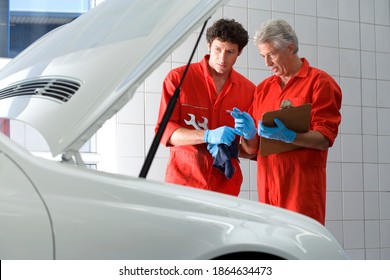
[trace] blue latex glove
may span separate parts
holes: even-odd
[[[270,139],[279,140],[284,142],[289,143],[293,142],[296,138],[297,134],[293,131],[287,128],[283,123],[283,122],[276,118],[274,120],[276,127],[268,127],[264,125],[263,125],[261,121],[259,121],[258,132],[258,134],[262,137]]]
[[[233,108],[233,112],[231,112],[232,117],[235,119],[235,129],[240,132],[243,137],[248,140],[252,138],[256,135],[257,131],[255,124],[252,117],[246,112],[242,112],[237,108]]]
[[[231,143],[235,138],[237,131],[233,128],[227,126],[223,126],[217,128],[213,130],[206,130],[204,136],[204,140],[206,143],[215,144],[225,144],[229,146],[231,145]]]
[[[217,155],[218,151],[218,144],[208,144],[207,147],[208,150],[214,159]]]

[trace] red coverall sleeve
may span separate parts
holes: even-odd
[[[328,139],[330,143],[330,146],[332,146],[336,137],[338,133],[338,127],[341,121],[341,116],[340,112],[342,96],[341,90],[333,78],[322,75],[316,82],[314,88],[312,104],[312,113],[311,120],[312,129],[318,131]]]
[[[157,124],[155,128],[155,133],[156,133],[161,123],[164,114],[167,108],[169,102],[174,93],[175,90],[179,83],[179,78],[177,73],[171,71],[164,80],[163,85],[162,91],[159,111]],[[181,127],[179,120],[180,114],[180,100],[177,100],[174,111],[171,116],[166,128],[161,140],[161,144],[167,146],[171,146],[168,142],[170,138],[174,131]]]

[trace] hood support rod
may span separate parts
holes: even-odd
[[[158,148],[159,144],[173,111],[180,94],[180,89],[185,77],[200,40],[208,21],[208,18],[204,23],[195,45],[189,60],[187,64],[184,72],[181,78],[180,82],[173,95],[169,101],[167,108],[164,114],[160,125],[157,131],[150,148],[139,175],[140,178],[146,178],[147,174],[149,170]]]

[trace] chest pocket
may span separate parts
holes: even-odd
[[[200,130],[200,129],[207,130],[209,127],[208,122],[209,124],[209,116],[208,112],[209,112],[208,108],[186,104],[182,104],[181,107],[181,120],[183,127],[187,127],[185,128]]]
[[[292,106],[298,106],[303,105],[309,103],[311,103],[311,100],[308,98],[300,97],[297,97],[293,98],[287,98],[283,100],[289,100],[291,102]]]

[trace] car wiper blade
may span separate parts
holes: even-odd
[[[163,117],[152,143],[139,175],[140,178],[146,178],[158,148],[161,139],[171,116],[180,94],[182,84],[186,75],[195,53],[198,45],[203,33],[208,21],[208,18],[204,23],[195,45],[188,62],[181,78],[179,85],[177,86],[173,95],[170,99]]]

